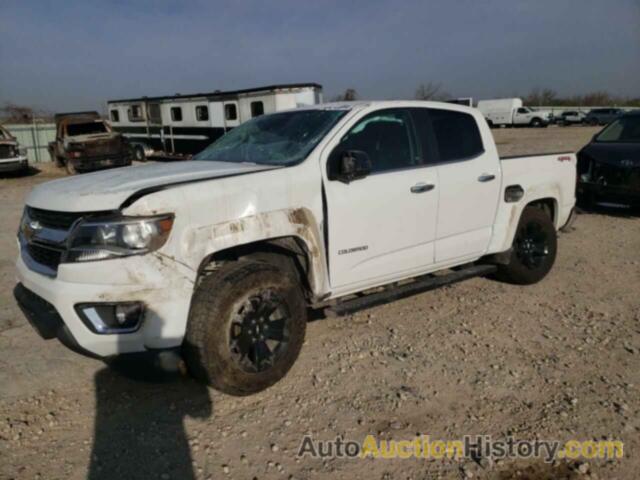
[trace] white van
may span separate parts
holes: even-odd
[[[505,99],[483,100],[478,102],[477,107],[487,120],[490,126],[520,126],[545,127],[550,123],[552,116],[552,112],[547,110],[533,110],[524,106],[521,98],[506,98]]]

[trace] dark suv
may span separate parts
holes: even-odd
[[[612,203],[630,206],[640,206],[640,111],[623,115],[594,136],[593,140],[578,152],[577,170],[578,175],[577,194],[579,204],[587,208],[596,203]]]
[[[597,108],[589,111],[583,122],[591,125],[605,125],[611,122],[621,116],[625,112],[621,109],[617,108]]]

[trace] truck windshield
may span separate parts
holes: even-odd
[[[640,143],[640,115],[635,115],[633,116],[623,117],[616,120],[603,130],[596,138],[596,142],[611,142],[634,143]]]
[[[102,122],[91,122],[87,123],[67,124],[67,134],[70,136],[87,135],[105,133],[107,132],[106,125]]]
[[[193,157],[194,160],[217,161],[241,163],[251,163],[284,166],[295,164],[302,161],[346,112],[346,110],[332,110],[312,109],[277,113],[257,117],[233,129],[201,152]]]

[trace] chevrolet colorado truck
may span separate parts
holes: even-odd
[[[0,124],[0,173],[17,172],[21,172],[26,173],[29,169],[27,154],[26,148],[21,148],[14,136]]]
[[[338,315],[474,276],[488,275],[517,284],[537,283],[550,271],[556,257],[557,231],[569,221],[575,204],[576,158],[569,153],[499,158],[490,129],[478,110],[452,104],[416,101],[391,101],[325,104],[257,117],[235,128],[189,161],[169,164],[149,164],[57,180],[35,187],[28,197],[18,235],[17,284],[13,293],[26,316],[44,339],[55,338],[85,354],[109,358],[117,355],[179,351],[192,375],[225,393],[245,395],[265,389],[286,375],[303,347],[308,310],[324,308]]]
[[[59,166],[64,166],[70,175],[94,170],[131,165],[132,159],[131,148],[126,139],[119,133],[113,131],[108,123],[101,119],[97,112],[72,112],[55,115],[56,131],[55,141],[49,144],[49,152],[52,160]]]

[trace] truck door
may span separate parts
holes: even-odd
[[[325,150],[325,165],[343,152],[350,151],[365,152],[371,163],[371,171],[366,177],[346,183],[339,180],[329,180],[325,169],[325,187],[327,207],[328,250],[331,286],[338,291],[346,291],[416,272],[433,263],[436,219],[438,182],[436,169],[425,166],[416,142],[408,109],[393,109],[376,110],[362,118]]]
[[[475,117],[468,113],[449,110],[429,109],[434,142],[437,150],[439,187],[437,229],[435,247],[435,263],[443,263],[473,257],[479,257],[487,250],[492,233],[500,189],[500,164],[494,147],[485,149],[479,128]]]
[[[527,124],[529,123],[530,119],[529,110],[526,108],[522,107],[515,109],[513,123],[518,125]]]

